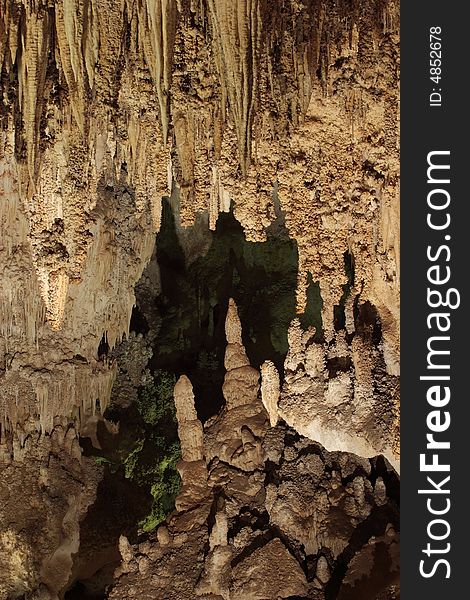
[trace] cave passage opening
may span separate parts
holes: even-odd
[[[70,590],[65,593],[64,600],[105,600],[107,596],[105,591],[90,591],[84,583],[80,581],[77,581]]]
[[[81,526],[84,548],[90,531],[99,530],[98,522],[106,512],[114,516],[102,544],[116,554],[119,535],[124,534],[133,543],[158,526],[173,509],[180,482],[176,467],[180,452],[172,388],[183,372],[192,381],[198,415],[202,422],[217,414],[224,404],[222,389],[225,374],[224,361],[226,345],[225,320],[230,297],[236,301],[242,326],[243,343],[251,364],[258,369],[265,360],[272,360],[282,377],[284,361],[288,350],[288,329],[293,319],[298,316],[303,328],[316,327],[318,341],[322,341],[321,302],[319,287],[309,276],[306,311],[296,316],[296,291],[298,276],[298,250],[296,242],[289,236],[281,213],[267,232],[266,242],[249,242],[232,211],[220,214],[214,231],[210,231],[206,219],[198,217],[194,226],[183,230],[178,224],[177,211],[168,199],[163,202],[161,228],[157,235],[155,252],[136,289],[136,304],[131,319],[131,337],[113,351],[118,363],[119,372],[104,421],[98,421],[96,434],[100,447],[95,447],[89,437],[80,438],[84,453],[104,466],[104,478],[98,490],[97,498]],[[82,569],[78,569],[67,598],[86,593],[100,593],[110,581],[99,571],[88,581]],[[126,375],[136,369],[141,375],[138,388]],[[151,348],[152,357],[140,363],[139,352]],[[108,354],[107,341],[104,337],[98,349],[98,355]],[[121,499],[109,505],[112,510],[105,511],[110,496]],[[110,564],[117,558],[113,555],[104,557],[103,564]]]
[[[184,240],[193,234],[190,227],[185,239],[180,233],[170,201],[163,200],[161,228],[156,237],[156,250],[154,258],[158,265],[153,271],[159,274],[159,292],[150,307],[147,296],[141,298],[137,287],[137,303],[131,323],[137,331],[146,335],[154,328],[153,355],[148,365],[153,373],[162,370],[177,375],[186,374],[193,384],[198,415],[203,422],[218,412],[223,405],[222,386],[225,373],[224,358],[226,344],[225,321],[229,298],[233,298],[237,305],[242,327],[243,342],[251,364],[258,369],[265,360],[272,360],[283,379],[284,362],[288,349],[288,329],[292,319],[298,316],[304,329],[315,325],[317,342],[322,339],[321,304],[319,285],[309,275],[306,311],[301,315],[296,315],[296,291],[298,275],[298,244],[289,236],[281,213],[267,232],[266,242],[247,242],[244,231],[232,211],[219,214],[215,231],[211,232],[207,229],[208,243],[200,252],[186,246]]]

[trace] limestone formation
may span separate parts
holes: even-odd
[[[235,600],[249,599],[254,600],[262,600],[267,597],[278,598],[287,598],[291,596],[305,596],[308,588],[306,577],[296,561],[279,539],[273,539],[264,546],[256,550],[244,561],[239,562],[233,572],[234,585],[230,596]]]
[[[298,434],[281,422],[269,427],[259,388],[251,388],[251,371],[235,362],[233,370],[227,370],[225,381],[231,381],[231,373],[238,372],[237,387],[230,391],[232,400],[204,426],[204,440],[200,455],[182,469],[183,488],[176,502],[176,511],[147,543],[133,546],[120,541],[122,563],[109,598],[163,598],[183,600],[197,597],[230,600],[266,600],[295,597],[308,599],[325,600],[327,592],[340,582],[344,567],[348,566],[345,586],[360,590],[362,568],[374,579],[379,573],[374,565],[374,552],[378,545],[390,563],[390,571],[383,573],[384,586],[395,585],[398,546],[396,497],[392,486],[397,477],[391,467],[346,453],[329,453],[318,444]],[[193,390],[188,377],[182,376],[174,388],[183,455],[187,438],[184,424],[196,421]],[[242,342],[242,331],[235,303],[230,300],[226,320],[227,351],[236,343],[241,354],[246,355]],[[359,528],[366,542],[348,558],[353,537]],[[200,494],[196,484],[202,469],[206,469],[205,494]],[[244,386],[245,378],[252,392],[248,395]],[[380,514],[376,522],[372,517]]]
[[[265,361],[261,367],[261,396],[263,404],[269,415],[271,427],[275,427],[279,420],[278,405],[280,397],[280,387],[279,374],[274,364],[270,361]]]
[[[204,458],[202,426],[197,416],[194,404],[194,396],[192,386],[188,378],[182,375],[175,386],[174,395],[178,425],[178,433],[181,445],[182,460],[189,462],[202,460]]]
[[[341,450],[368,457],[381,453],[399,470],[397,446],[398,432],[398,421],[395,410],[397,378],[387,373],[383,353],[383,347],[377,348],[374,344],[369,326],[362,326],[348,345],[343,331],[337,332],[327,352],[324,346],[313,343],[314,331],[303,332],[298,320],[294,320],[289,331],[289,352],[285,363],[286,375],[279,402],[279,415],[299,432],[320,443],[330,450]]]
[[[0,448],[0,598],[34,597],[33,593],[42,589],[43,599],[56,598],[60,591],[66,587],[72,577],[74,556],[80,545],[80,523],[84,518],[89,507],[94,502],[101,469],[92,459],[82,457],[75,429],[57,418],[49,436],[36,431],[33,423],[27,422],[22,431],[4,436]]]
[[[223,466],[224,494],[220,495],[220,478],[212,491],[212,506],[204,504],[174,516],[169,520],[170,542],[153,541],[145,546],[134,547],[131,560],[124,555],[124,569],[110,598],[164,597],[171,598],[219,597],[228,600],[245,598],[272,599],[292,596],[325,600],[325,590],[334,588],[349,552],[350,537],[358,527],[370,541],[363,546],[350,564],[346,581],[354,593],[355,585],[361,586],[361,573],[372,574],[386,586],[396,586],[398,538],[393,526],[387,526],[385,530],[368,530],[371,519],[366,516],[381,510],[371,499],[369,478],[374,475],[351,455],[343,455],[341,467],[336,456],[309,445],[309,441],[298,436],[295,445],[286,447],[289,462],[297,466],[276,471],[272,487],[291,485],[291,490],[298,480],[305,482],[297,497],[308,487],[309,478],[317,479],[319,485],[298,512],[282,513],[291,497],[277,488],[283,499],[279,501],[279,511],[247,482],[247,475],[240,475]],[[381,553],[390,561],[390,572],[380,571],[384,566],[367,560],[382,543]],[[333,549],[336,555],[327,558],[317,546],[303,546],[307,539]],[[358,473],[346,495],[341,490],[341,479],[354,472]],[[385,514],[392,520],[397,520],[392,500],[388,498]],[[330,485],[330,470],[338,469],[330,493],[320,492]],[[149,566],[144,576],[138,568],[137,561],[149,561]],[[316,504],[321,507],[314,519],[303,516],[310,510],[314,515]],[[279,425],[277,432],[288,437],[293,434]],[[245,479],[235,487],[231,484],[237,476]],[[188,523],[188,515],[191,519],[191,529],[181,534]],[[215,519],[206,516],[215,511]],[[240,488],[244,488],[244,494],[240,496]],[[384,594],[381,598],[395,598]]]
[[[399,455],[399,4],[394,0],[0,0],[0,599],[65,600],[67,593],[114,599],[274,598],[292,596],[323,600],[363,592],[366,579],[378,600],[397,598],[397,495]],[[286,300],[282,281],[273,286],[274,301],[255,314],[239,303],[240,283],[249,267],[262,284],[266,271],[230,250],[215,293],[207,299],[207,281],[198,280],[195,318],[188,317],[184,285],[176,302],[171,275],[178,269],[193,269],[197,280],[201,259],[208,257],[228,212],[242,229],[247,244],[267,242],[262,259],[277,264],[276,242],[288,239],[295,257],[292,306]],[[182,458],[177,467],[183,483],[175,504],[177,474],[169,455],[161,457],[158,486],[149,455],[165,438],[142,415],[142,402],[170,426],[174,407],[153,375],[161,370],[172,376]],[[163,198],[169,199],[177,234],[158,257],[155,240],[165,220]],[[142,533],[143,509],[158,497],[168,518],[153,532]],[[288,331],[255,331],[254,323],[275,312]],[[119,517],[105,527],[106,497]],[[176,326],[164,329],[165,315],[175,315]],[[140,459],[143,465],[135,483],[130,475]],[[210,308],[202,319],[198,306],[207,301]],[[388,580],[376,575],[387,563]],[[366,542],[353,549],[353,534]]]
[[[178,435],[180,440],[182,460],[178,464],[177,468],[182,480],[182,489],[176,504],[177,510],[184,510],[189,506],[207,495],[207,468],[204,459],[203,430],[201,422],[198,420],[194,404],[194,395],[190,380],[183,374],[176,384],[174,390],[174,396],[178,426]]]
[[[259,372],[250,366],[245,364],[246,354],[242,342],[240,321],[234,300],[230,298],[225,327],[227,343],[225,358],[225,365],[227,370],[222,389],[226,404],[222,414],[206,427],[205,438],[206,457],[209,461],[218,459],[239,469],[247,471],[253,470],[261,466],[263,462],[261,446],[261,438],[266,429],[267,414],[259,398]]]
[[[62,1],[52,8],[27,1],[16,4],[6,1],[0,13],[3,111],[1,178],[3,243],[2,328],[9,346],[21,349],[12,365],[15,382],[3,383],[2,413],[10,416],[19,385],[28,388],[21,395],[24,415],[38,415],[44,393],[60,413],[68,417],[77,407],[81,413],[98,398],[106,406],[111,386],[76,390],[74,405],[62,402],[63,381],[71,378],[59,366],[79,355],[88,362],[79,368],[90,373],[103,334],[111,347],[128,331],[134,285],[151,254],[153,232],[159,227],[161,198],[175,182],[181,197],[180,216],[183,224],[190,224],[198,211],[207,210],[214,228],[219,210],[227,210],[227,197],[234,202],[234,210],[249,239],[263,239],[276,216],[271,192],[276,187],[289,232],[299,246],[298,311],[306,309],[307,272],[320,284],[325,340],[334,340],[333,307],[339,304],[346,280],[342,258],[347,251],[354,261],[355,281],[348,298],[374,306],[382,328],[382,354],[387,375],[398,375],[398,127],[396,117],[397,93],[397,4],[369,0],[349,13],[349,3],[287,3],[282,11],[257,0],[247,3],[170,1],[115,4],[100,0],[85,5],[77,0]],[[28,365],[40,370],[46,362],[51,371],[50,382],[29,386]],[[371,403],[366,388],[356,398]],[[61,347],[61,357],[53,358],[53,348]]]

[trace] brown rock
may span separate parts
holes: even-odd
[[[256,550],[236,566],[232,572],[233,583],[231,596],[231,600],[266,600],[276,598],[287,598],[291,596],[303,596],[307,589],[307,583],[305,575],[298,564],[280,540],[274,539],[264,546]]]

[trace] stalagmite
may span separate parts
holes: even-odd
[[[230,203],[249,240],[263,240],[275,217],[271,190],[275,181],[286,226],[299,248],[297,311],[304,312],[308,302],[307,274],[321,287],[323,334],[328,343],[334,337],[333,319],[346,281],[342,256],[348,250],[355,258],[356,293],[376,306],[382,322],[384,358],[389,376],[398,376],[398,301],[399,287],[397,122],[387,117],[396,98],[396,5],[388,3],[375,23],[356,15],[344,20],[348,8],[340,2],[329,19],[328,2],[301,7],[288,3],[282,14],[260,2],[178,2],[174,0],[113,4],[103,1],[67,0],[45,11],[28,2],[18,11],[6,3],[0,14],[0,59],[4,66],[5,106],[2,134],[2,196],[9,195],[9,229],[16,229],[17,260],[23,265],[20,276],[10,270],[7,279],[21,281],[23,301],[9,282],[0,298],[9,333],[14,320],[18,327],[5,343],[22,346],[25,366],[38,348],[46,356],[50,345],[68,346],[70,352],[91,359],[105,330],[110,348],[128,332],[134,285],[150,255],[161,218],[161,200],[173,184],[181,193],[181,224],[193,222],[197,211],[208,210],[210,227],[214,230],[219,212],[228,210]],[[325,58],[354,72],[354,86],[344,89],[335,69],[325,69]],[[362,42],[378,50],[365,62],[359,52]],[[352,329],[351,296],[347,300],[347,328]],[[8,265],[8,255],[1,256],[2,264]],[[51,338],[48,327],[60,332]]]
[[[274,364],[270,361],[265,361],[261,367],[261,396],[263,404],[269,415],[271,427],[273,427],[277,425],[279,419],[278,408],[280,393],[280,385],[279,374]]]
[[[78,579],[92,586],[110,576],[107,594],[111,600],[153,598],[193,599],[199,594],[227,600],[284,595],[321,596],[329,575],[338,572],[337,556],[356,543],[355,529],[373,517],[376,505],[394,526],[363,547],[356,564],[369,557],[376,545],[396,555],[396,471],[368,459],[381,453],[397,469],[399,455],[399,4],[393,0],[0,0],[0,596],[50,600],[76,593]],[[144,267],[155,254],[155,235],[165,226],[162,199],[170,196],[180,240],[192,235],[189,225],[207,228],[184,246],[196,249],[185,261],[196,269],[198,259],[215,248],[230,211],[249,242],[242,267],[252,259],[249,243],[266,241],[266,260],[276,263],[277,241],[288,239],[294,249],[293,279],[298,278],[287,308],[282,301],[259,316],[229,300],[225,326],[227,344],[223,362],[218,340],[215,365],[220,407],[203,428],[197,412],[190,378],[182,375],[173,389],[182,455],[177,468],[183,480],[174,511],[143,544],[137,522],[102,547],[105,526],[96,539],[86,541],[99,519],[100,495],[116,474],[85,453],[89,423],[102,422],[111,398],[125,397],[131,411],[154,372],[146,354],[138,374],[127,372],[122,356],[127,345],[134,306],[140,305],[144,286],[153,311],[147,323],[135,309],[132,329],[149,328],[152,344],[167,344],[155,306],[160,303],[167,312],[180,310],[152,276],[143,283]],[[242,297],[234,269],[210,299],[210,325],[223,345],[222,316],[227,296]],[[250,319],[268,322],[277,310],[286,324],[281,335],[274,329],[255,337]],[[103,429],[112,444],[125,437],[128,421]],[[185,322],[171,338],[177,356],[188,340]],[[125,500],[129,477],[108,496]],[[121,549],[122,565],[98,564],[96,546],[102,559],[114,561]],[[98,428],[92,434],[95,446],[106,447]],[[155,499],[162,489],[152,480],[149,493]],[[177,259],[178,248],[170,245],[167,260]],[[207,300],[202,280],[200,306]]]
[[[176,414],[178,422],[178,434],[181,446],[182,460],[187,462],[202,460],[204,458],[202,425],[197,416],[194,403],[194,395],[192,386],[190,380],[183,374],[176,383],[174,391],[174,397],[176,409]]]
[[[207,481],[207,468],[205,460],[205,454],[202,425],[197,416],[195,408],[193,389],[189,378],[182,374],[175,385],[174,397],[182,459],[177,466],[182,482],[182,487],[175,503],[177,510],[184,511],[195,502],[200,501],[207,497],[208,492]]]
[[[257,401],[259,375],[258,371],[250,366],[242,341],[242,332],[241,325],[236,305],[233,299],[230,299],[225,323],[225,328],[227,344],[225,355],[225,366],[227,373],[224,380],[223,392],[228,410],[230,409]]]
[[[227,343],[225,355],[225,366],[227,370],[224,380],[222,390],[226,403],[224,408],[215,420],[206,428],[204,442],[207,461],[216,457],[243,470],[247,470],[261,464],[263,460],[263,453],[261,447],[260,439],[266,430],[267,422],[267,415],[259,396],[259,372],[250,365],[242,341],[242,329],[236,305],[233,299],[230,298],[225,323],[225,328]]]

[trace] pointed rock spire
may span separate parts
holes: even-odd
[[[174,389],[174,396],[178,426],[178,433],[181,445],[182,459],[189,462],[202,460],[204,452],[203,447],[203,430],[202,425],[197,416],[194,400],[194,395],[192,385],[188,377],[183,374],[177,382]]]

